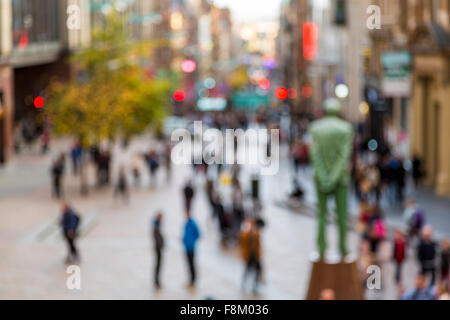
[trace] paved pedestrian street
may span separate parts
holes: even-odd
[[[65,190],[68,200],[82,217],[79,247],[81,254],[81,290],[69,290],[65,284],[69,276],[66,272],[65,258],[67,249],[59,228],[60,204],[51,198],[49,178],[49,163],[62,144],[57,144],[49,156],[23,155],[17,158],[8,166],[0,171],[0,253],[0,299],[255,299],[304,299],[310,274],[310,255],[314,252],[316,223],[314,216],[285,208],[279,205],[290,191],[290,176],[285,164],[278,175],[265,177],[262,181],[263,214],[267,225],[263,232],[263,270],[264,284],[258,297],[242,289],[241,283],[244,267],[236,248],[224,249],[220,246],[218,226],[212,220],[209,206],[203,186],[204,176],[195,175],[196,196],[193,205],[193,214],[200,226],[201,236],[196,256],[199,267],[199,282],[195,291],[187,288],[187,268],[181,240],[184,218],[181,188],[191,174],[191,168],[186,166],[175,166],[172,181],[166,182],[164,169],[160,170],[157,187],[150,188],[145,178],[141,187],[132,187],[130,205],[114,199],[111,189],[100,190],[92,189],[88,197],[80,197],[78,189],[78,181],[67,174],[65,181]],[[162,228],[168,244],[163,257],[162,278],[162,290],[154,291],[152,283],[153,255],[150,233],[151,222],[158,209],[164,212]],[[396,298],[396,290],[391,280],[393,271],[390,263],[389,246],[385,245],[382,249],[385,262],[383,267],[382,290],[368,293],[368,298]],[[115,167],[129,160],[131,155],[148,144],[146,139],[142,138],[134,142],[126,154],[117,147]],[[358,252],[358,235],[351,231],[349,240],[353,254]],[[336,248],[336,233],[333,226],[329,235],[332,248]],[[405,268],[405,274],[414,274],[416,266],[411,261]],[[244,191],[250,187],[244,183]]]

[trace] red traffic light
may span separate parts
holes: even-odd
[[[174,97],[175,101],[180,102],[184,101],[186,97],[186,95],[184,91],[182,90],[178,90],[174,93]]]
[[[281,100],[286,100],[288,98],[289,94],[287,89],[282,87],[281,87],[277,89],[275,94],[278,99]]]
[[[34,100],[34,104],[35,108],[39,109],[43,107],[44,103],[44,99],[40,96],[37,96]]]

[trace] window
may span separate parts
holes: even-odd
[[[58,40],[58,14],[60,1],[56,0],[13,0],[13,41],[14,47],[25,47],[30,43],[46,42]]]

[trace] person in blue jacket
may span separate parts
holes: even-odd
[[[62,213],[60,223],[63,234],[63,236],[66,241],[68,245],[69,250],[67,260],[66,258],[66,263],[71,263],[75,261],[79,261],[79,256],[78,251],[76,247],[75,242],[77,235],[80,222],[80,218],[70,206],[67,202],[63,202],[62,207]]]
[[[184,229],[183,242],[186,254],[190,275],[190,286],[193,287],[195,286],[196,276],[195,260],[194,262],[196,244],[200,236],[200,232],[197,224],[191,216],[190,210],[186,211],[187,220]]]

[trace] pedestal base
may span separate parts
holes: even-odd
[[[347,260],[336,262],[314,260],[313,263],[309,286],[306,300],[319,300],[323,290],[330,289],[334,291],[336,300],[364,300],[364,294],[359,271],[356,260]]]

